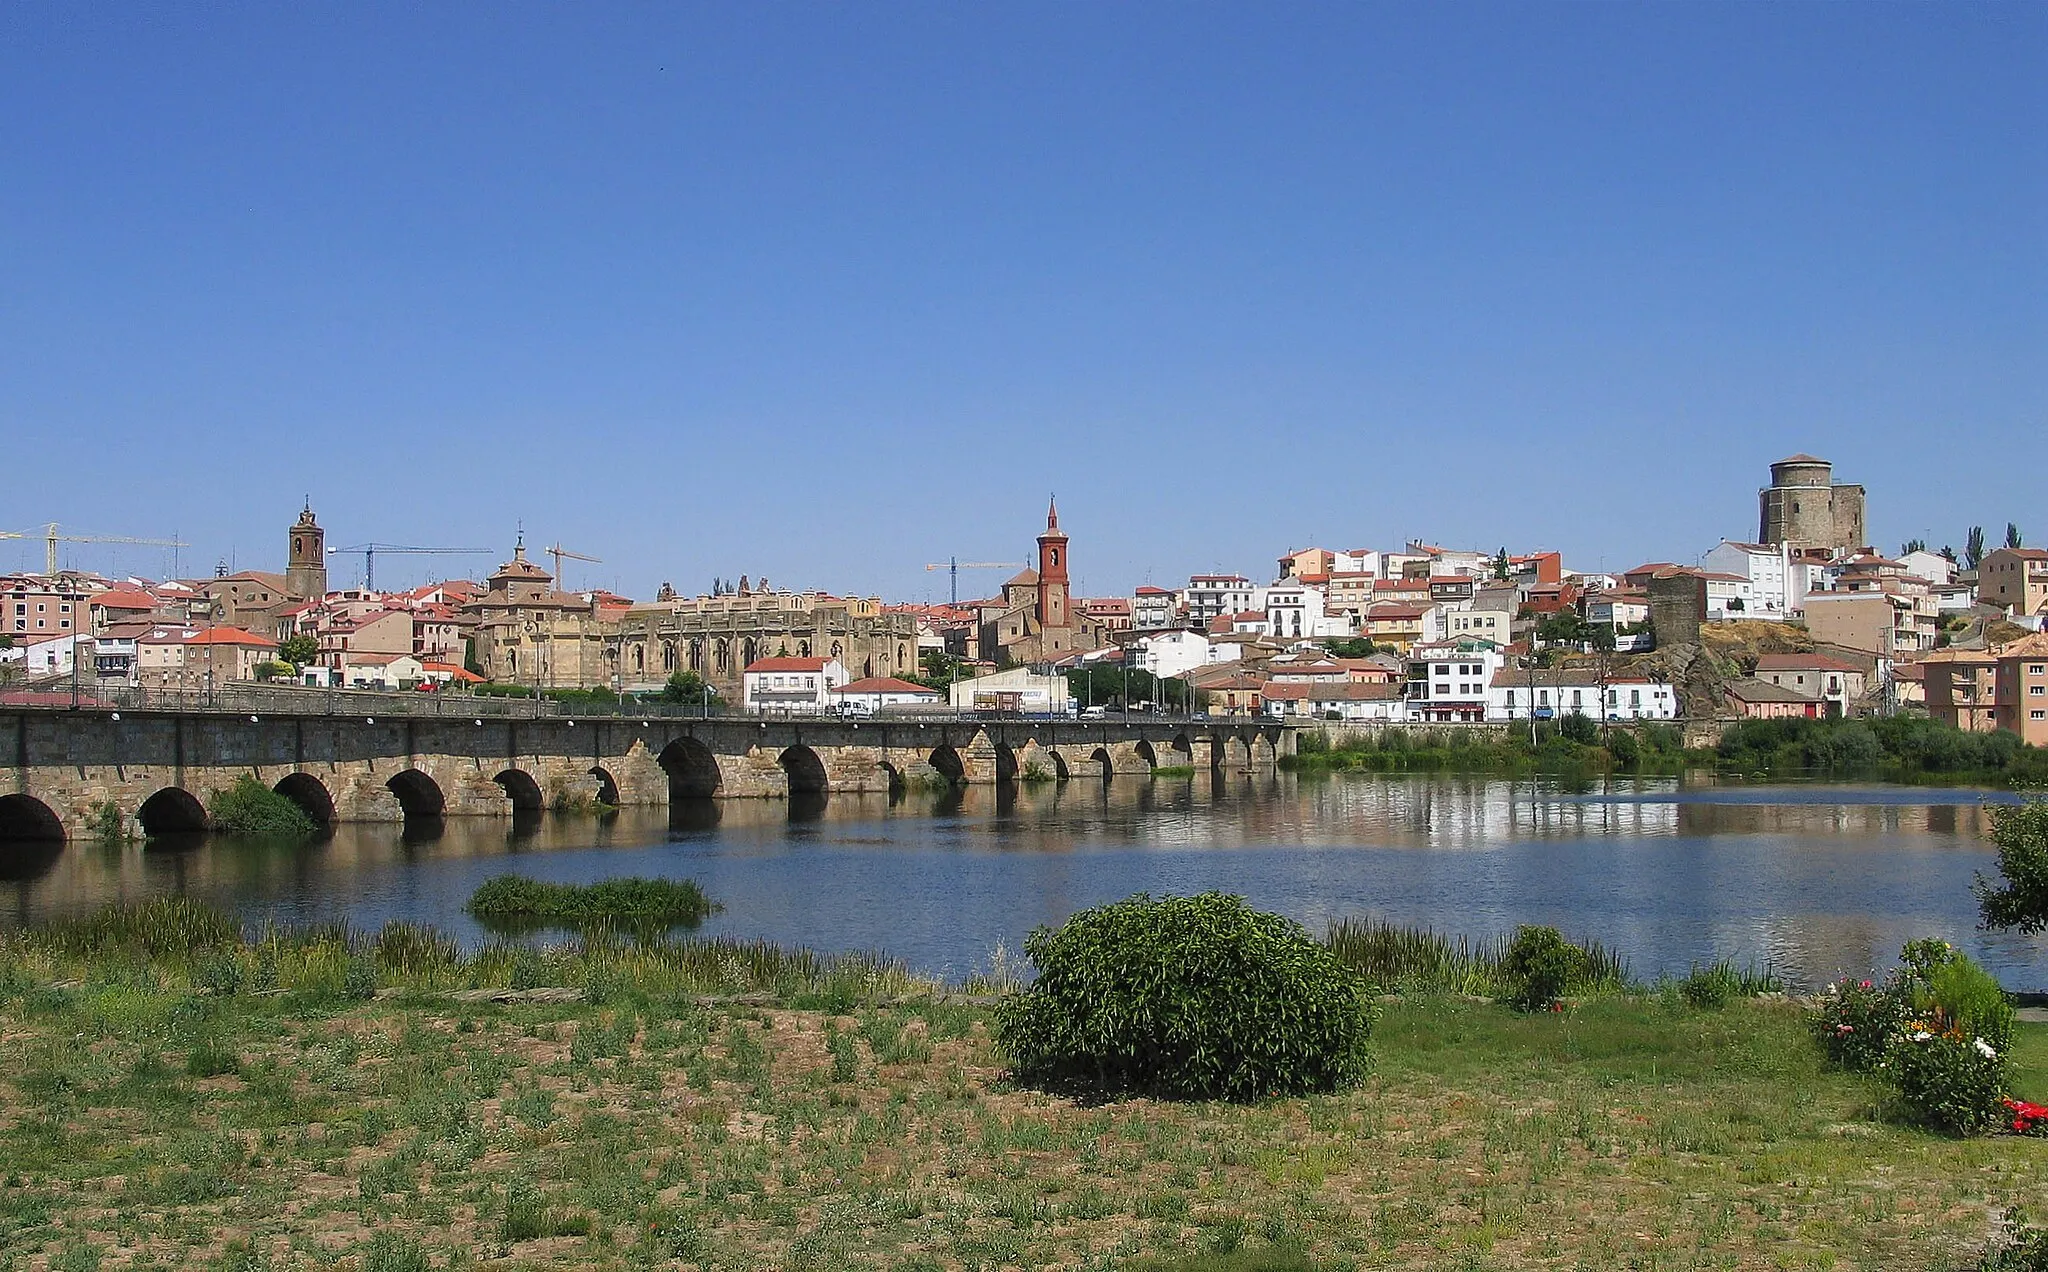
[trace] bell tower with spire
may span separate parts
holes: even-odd
[[[1068,538],[1059,528],[1055,501],[1049,499],[1047,530],[1038,537],[1038,573],[1039,577],[1037,617],[1041,629],[1061,629],[1069,626],[1069,585]]]
[[[301,600],[319,600],[328,593],[328,573],[325,558],[324,529],[318,525],[308,499],[300,515],[289,531],[288,546],[287,591]]]

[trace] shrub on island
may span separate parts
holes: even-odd
[[[1339,1089],[1363,1079],[1374,1010],[1367,983],[1292,920],[1251,909],[1240,897],[1211,893],[1193,897],[1134,897],[1077,913],[1058,928],[1039,927],[1026,939],[1025,952],[1038,971],[1034,982],[996,1007],[998,1039],[1022,1084],[1089,1094],[1242,1101]]]
[[[693,927],[722,907],[708,899],[694,880],[620,878],[587,885],[553,884],[505,874],[480,885],[466,906],[468,913],[487,926],[502,929],[615,927],[630,930],[659,930],[677,927]]]

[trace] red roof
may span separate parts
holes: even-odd
[[[483,683],[485,678],[462,667],[442,662],[422,661],[423,670],[438,674],[448,674],[456,681],[462,683]]]
[[[1166,589],[1148,585],[1138,587],[1135,594],[1141,596],[1164,595],[1171,595]]]
[[[758,660],[744,668],[744,674],[790,672],[822,672],[830,659],[820,657],[772,657]]]
[[[840,694],[915,694],[937,698],[938,691],[926,686],[891,677],[869,677],[836,688],[831,691]]]
[[[113,589],[90,598],[90,604],[116,609],[147,610],[154,609],[158,602],[152,597],[140,591],[128,589]]]

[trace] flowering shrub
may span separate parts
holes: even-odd
[[[2012,1034],[2014,1014],[1996,980],[1956,948],[1936,939],[1908,943],[1901,951],[1902,966],[1878,983],[1845,979],[1825,989],[1810,1024],[1814,1035],[1832,1063],[1849,1070],[1879,1073],[1893,1086],[1905,1111],[1916,1120],[1955,1135],[1975,1134],[2018,1121],[2004,1096],[2005,1054]]]
[[[1920,1122],[1954,1135],[1971,1135],[1993,1129],[2005,1113],[2003,1094],[2006,1074],[2003,1053],[1980,1037],[1967,1035],[1956,1029],[1936,1033],[1926,1021],[1907,1021],[1903,1036],[1892,1044],[1883,1067],[1907,1110]]]
[[[1909,1007],[1891,980],[1880,986],[1868,980],[1843,979],[1823,991],[1818,1008],[1810,1024],[1829,1061],[1841,1068],[1861,1072],[1876,1071],[1904,1023]]]
[[[2025,1135],[2048,1136],[2048,1106],[2007,1098],[2000,1103],[2010,1117],[2010,1128],[2014,1133]]]

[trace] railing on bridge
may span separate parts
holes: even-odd
[[[83,682],[75,695],[60,686],[0,699],[0,710],[64,711],[74,709],[209,714],[377,717],[484,717],[521,719],[631,717],[637,719],[712,719],[778,721],[947,723],[973,721],[1025,723],[1047,721],[1096,725],[1183,723],[1205,723],[1212,718],[1200,714],[1111,711],[1099,716],[983,711],[945,707],[887,707],[876,713],[749,712],[726,708],[708,711],[700,704],[631,699],[620,702],[510,697],[459,691],[409,692],[237,683],[216,689],[179,689]],[[1215,722],[1284,723],[1266,717],[1217,715]]]

